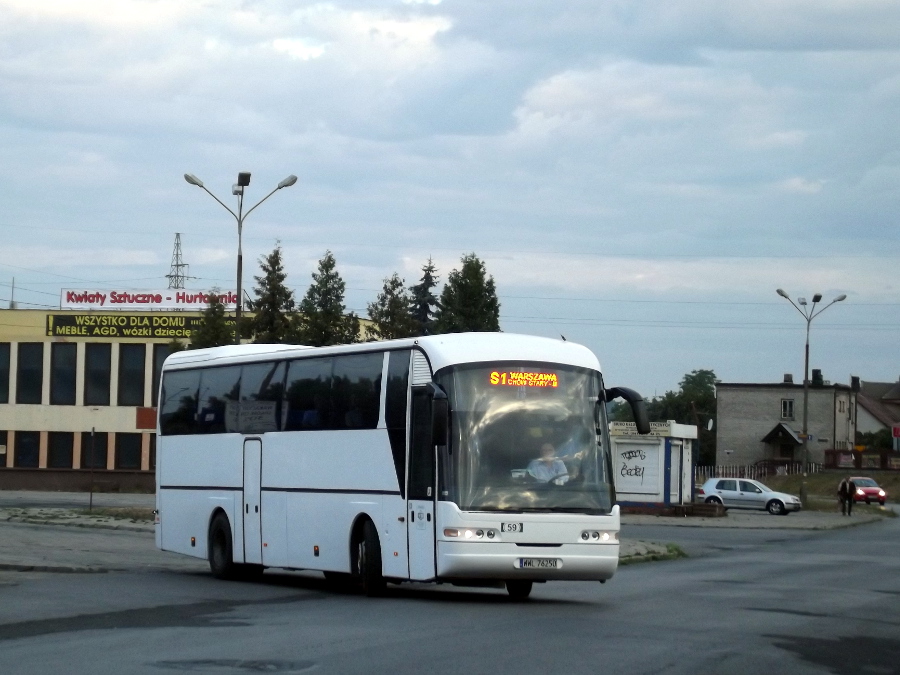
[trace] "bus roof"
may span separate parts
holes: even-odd
[[[536,361],[566,364],[600,371],[600,365],[595,355],[584,346],[558,339],[499,332],[469,332],[426,336],[404,339],[372,342],[316,348],[303,345],[265,344],[236,345],[178,352],[166,358],[165,368],[172,368],[257,361],[264,357],[277,359],[306,356],[356,353],[418,347],[427,355],[434,373],[447,366],[464,363],[497,363],[505,361]]]

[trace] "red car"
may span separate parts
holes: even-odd
[[[886,500],[887,494],[872,478],[866,477],[852,477],[851,480],[856,484],[856,492],[854,496],[854,501],[869,504],[876,501],[883,506]]]

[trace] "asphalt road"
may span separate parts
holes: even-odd
[[[155,551],[142,533],[3,523],[4,535],[27,546],[28,537],[52,541],[89,559],[95,551],[122,563],[107,573],[0,573],[0,673],[38,673],[282,673],[598,673],[792,673],[900,673],[900,518],[831,531],[729,529],[643,525],[626,526],[623,535],[681,544],[694,558],[626,566],[608,584],[555,582],[537,586],[528,603],[512,603],[502,590],[410,585],[392,589],[386,598],[372,599],[331,589],[318,574],[270,574],[257,583],[219,582],[208,576],[203,562]],[[129,542],[142,541],[137,555]]]

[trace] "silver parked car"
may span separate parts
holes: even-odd
[[[774,491],[758,481],[748,479],[728,478],[710,478],[696,491],[696,500],[700,502],[721,504],[727,508],[765,510],[774,515],[786,515],[792,511],[801,511],[801,500],[796,496]]]

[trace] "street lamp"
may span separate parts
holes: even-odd
[[[807,503],[806,484],[805,479],[808,473],[809,463],[808,413],[809,375],[809,343],[810,329],[812,320],[834,304],[845,300],[847,296],[842,294],[833,299],[830,303],[816,311],[816,306],[822,299],[822,293],[813,294],[812,304],[808,306],[806,298],[798,298],[796,304],[784,290],[776,289],[777,294],[790,302],[804,318],[806,322],[806,331],[803,404],[802,431],[802,438],[804,446],[804,461],[803,472],[804,480],[801,485],[801,500],[806,507]]]
[[[242,305],[242,232],[243,222],[249,214],[278,190],[294,185],[297,181],[296,175],[290,175],[283,180],[268,194],[245,213],[243,213],[243,204],[244,188],[249,185],[251,176],[250,172],[239,172],[238,181],[232,188],[232,194],[238,197],[238,212],[236,213],[205,187],[202,181],[192,174],[184,174],[185,181],[202,189],[228,211],[237,220],[238,236],[237,273],[237,297],[235,317],[235,344],[240,344],[240,329]]]

